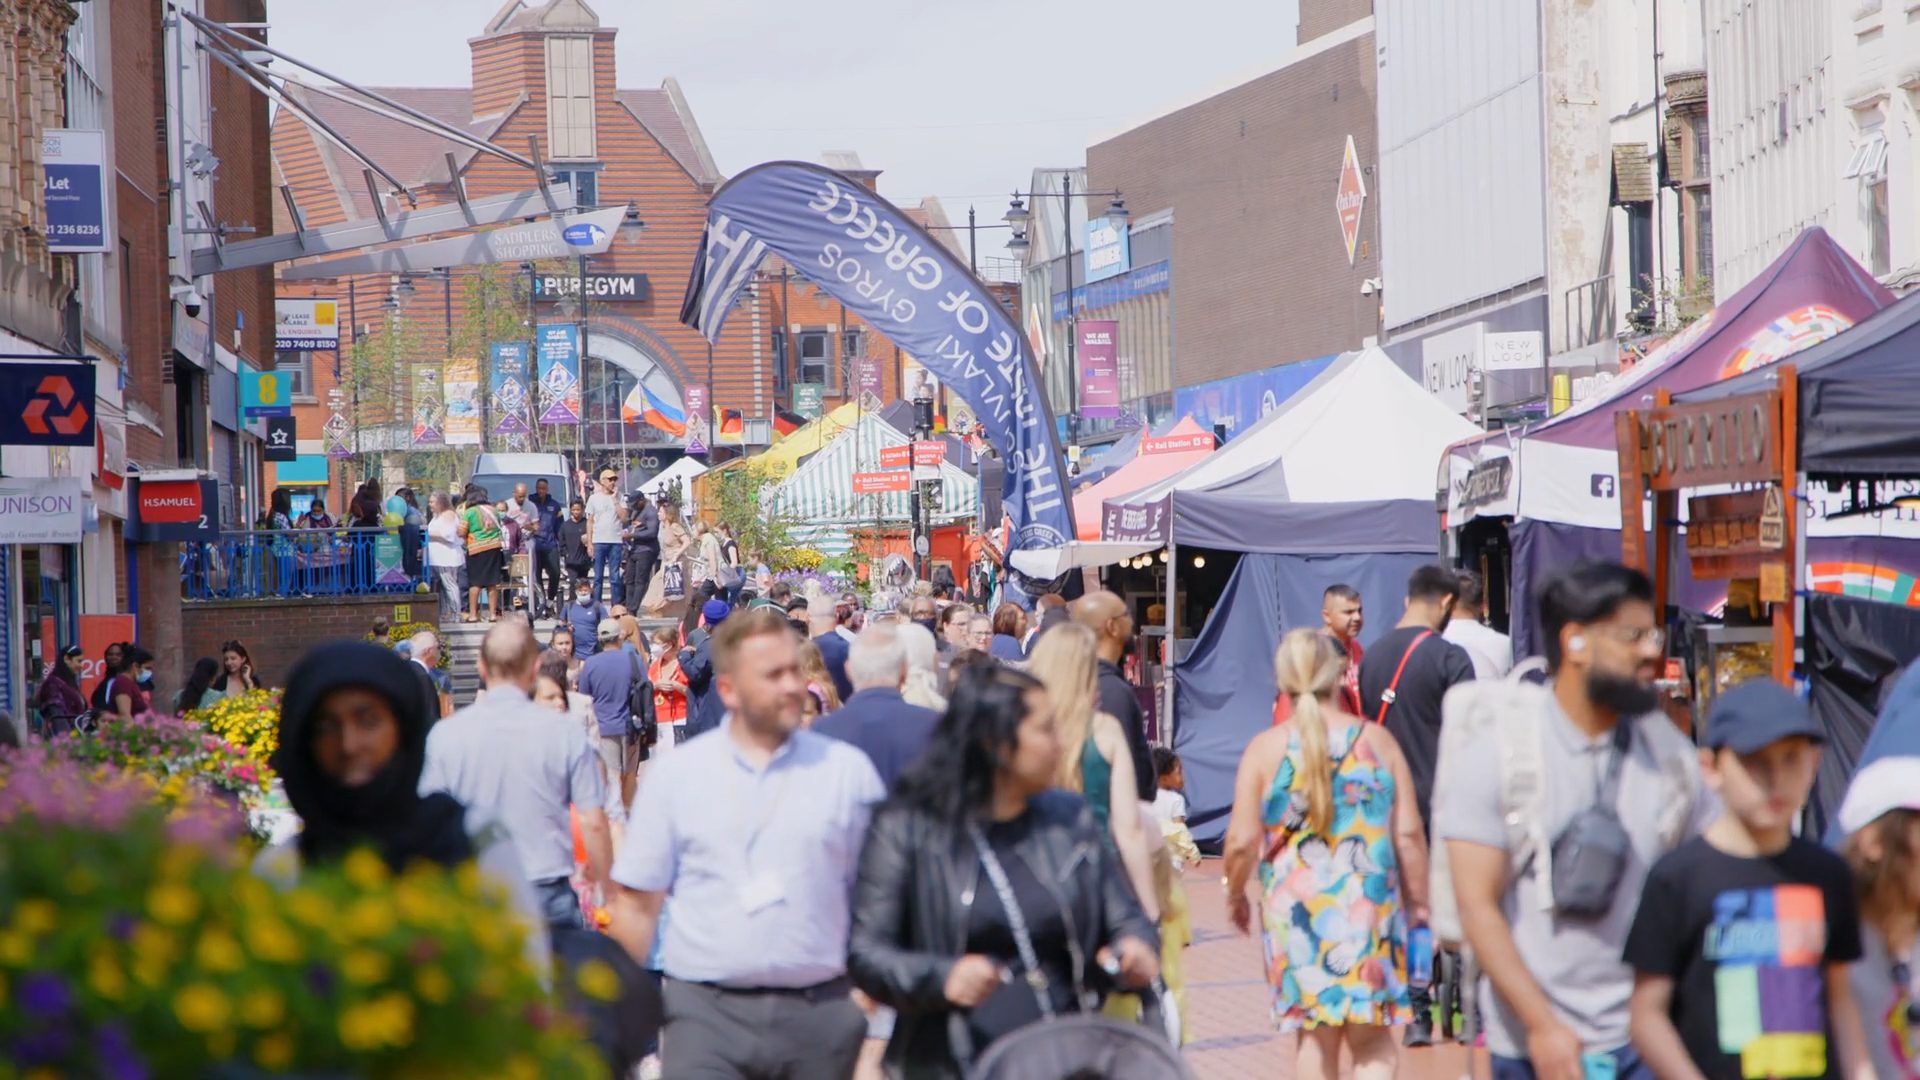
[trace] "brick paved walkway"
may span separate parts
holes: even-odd
[[[1257,938],[1242,938],[1228,923],[1220,884],[1221,861],[1210,858],[1186,874],[1185,883],[1194,917],[1195,942],[1186,952],[1187,1005],[1192,1036],[1184,1055],[1199,1080],[1290,1080],[1294,1075],[1293,1038],[1277,1035],[1270,1025],[1268,989],[1262,974],[1261,948]],[[1456,1046],[1405,1053],[1400,1075],[1414,1080],[1456,1080],[1466,1074],[1467,1054]]]

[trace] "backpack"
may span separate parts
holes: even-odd
[[[1494,744],[1501,748],[1498,783],[1500,813],[1507,829],[1508,882],[1515,887],[1532,863],[1539,862],[1531,894],[1517,898],[1544,911],[1553,909],[1551,850],[1552,838],[1546,835],[1543,759],[1544,718],[1551,707],[1551,687],[1522,681],[1524,665],[1506,679],[1469,681],[1452,687],[1444,697],[1438,759],[1432,801],[1436,820],[1450,792],[1449,780],[1459,770],[1448,762],[1482,731],[1495,728]],[[1670,850],[1684,840],[1700,796],[1700,783],[1682,754],[1662,754],[1659,761],[1664,785],[1676,795],[1665,803],[1659,827],[1662,850]],[[1465,942],[1445,843],[1436,836],[1429,855],[1429,923],[1436,940],[1454,948]]]
[[[652,746],[657,740],[657,716],[654,703],[654,687],[637,655],[629,654],[631,675],[628,693],[628,702],[630,713],[629,730],[637,736],[637,740],[641,746]]]

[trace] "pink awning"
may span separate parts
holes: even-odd
[[[1120,499],[1183,471],[1215,451],[1215,437],[1190,417],[1184,417],[1164,435],[1145,437],[1135,458],[1099,482],[1074,496],[1074,510],[1078,540],[1100,540],[1104,504],[1109,499]]]

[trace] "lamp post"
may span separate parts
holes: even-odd
[[[1073,296],[1074,284],[1071,204],[1074,197],[1071,172],[1063,170],[1061,192],[1014,192],[1008,210],[1003,219],[1015,232],[1007,247],[1017,255],[1026,255],[1031,248],[1026,228],[1033,218],[1022,199],[1060,198],[1064,206],[1062,230],[1064,243],[1062,255],[1066,276],[1068,376],[1070,380],[1069,399],[1072,406],[1069,412],[1070,443],[1077,443],[1080,418],[1080,375],[1077,364],[1077,309]],[[1078,193],[1080,197],[1109,197],[1111,201],[1104,217],[1123,226],[1131,216],[1119,191],[1087,191]]]
[[[592,451],[591,415],[587,405],[590,388],[590,336],[587,301],[588,256],[578,256],[574,269],[576,290],[573,309],[578,337],[582,412],[575,456],[575,468],[580,469],[584,457]],[[630,201],[616,233],[616,243],[623,247],[636,245],[647,226],[634,202]],[[538,384],[537,266],[530,262],[523,264],[528,272],[529,322],[532,332],[532,358],[535,368],[535,380]],[[625,422],[619,415],[616,401],[615,422],[620,425],[620,435],[624,450]]]
[[[924,227],[931,231],[958,231],[964,229],[968,235],[969,268],[977,276],[979,271],[977,255],[977,231],[984,229],[1005,229],[1014,230],[1016,234],[1021,230],[1013,223],[993,224],[977,224],[975,207],[970,206],[968,210],[968,220],[966,226],[952,225],[928,225]]]

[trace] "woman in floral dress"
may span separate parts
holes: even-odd
[[[1344,712],[1337,706],[1344,661],[1330,640],[1315,630],[1299,629],[1286,634],[1274,659],[1278,684],[1291,701],[1289,720],[1256,736],[1242,758],[1225,849],[1229,914],[1242,933],[1250,932],[1253,908],[1246,887],[1257,865],[1262,936],[1276,1028],[1299,1033],[1297,1077],[1337,1077],[1343,1040],[1353,1055],[1356,1080],[1391,1077],[1398,1057],[1389,1028],[1410,1021],[1405,950],[1408,926],[1425,923],[1426,846],[1410,774],[1398,744],[1386,730]]]

